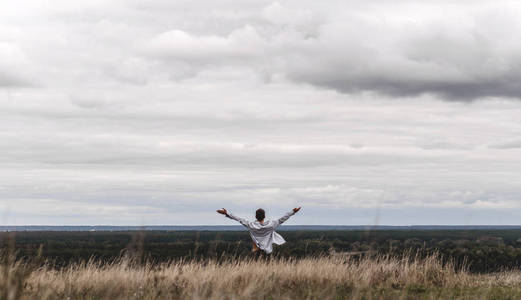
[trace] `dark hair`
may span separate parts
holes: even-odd
[[[262,209],[260,208],[256,210],[256,218],[258,221],[262,221],[265,217],[265,211]]]

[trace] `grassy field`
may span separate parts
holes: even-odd
[[[444,263],[435,255],[422,259],[409,256],[400,258],[380,257],[357,259],[340,254],[313,258],[291,259],[262,259],[246,258],[217,262],[213,260],[199,261],[175,261],[156,264],[134,262],[130,259],[119,259],[110,263],[90,262],[74,264],[58,269],[37,261],[25,262],[4,255],[0,273],[2,299],[449,299],[519,299],[521,295],[521,271],[511,271],[483,274],[470,273],[463,269],[456,269],[452,263]]]
[[[276,248],[271,260],[253,258],[250,253],[251,243],[247,232],[193,232],[171,231],[129,232],[34,232],[0,233],[0,299],[290,299],[521,299],[521,230],[468,231],[458,230],[440,231],[305,231],[283,232],[288,243]]]

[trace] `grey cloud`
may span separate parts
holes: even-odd
[[[252,69],[269,83],[284,79],[350,94],[372,92],[393,97],[412,97],[424,94],[433,94],[444,99],[464,101],[493,97],[521,98],[521,91],[517,82],[521,74],[521,44],[513,33],[521,31],[519,16],[521,9],[516,3],[508,3],[501,7],[491,9],[488,1],[477,1],[470,7],[468,3],[426,2],[418,9],[414,2],[404,1],[391,4],[381,1],[370,4],[351,2],[336,3],[334,11],[328,3],[299,5],[292,1],[271,2],[266,0],[241,5],[233,1],[220,1],[210,4],[185,3],[122,1],[115,3],[70,4],[62,1],[56,8],[48,8],[44,11],[71,27],[28,27],[26,32],[39,37],[34,40],[25,40],[18,35],[10,33],[12,41],[19,41],[25,50],[41,64],[41,73],[58,65],[68,65],[52,74],[54,81],[90,81],[94,77],[102,77],[132,85],[144,85],[167,77],[175,80],[195,78],[203,71],[228,68],[233,70]],[[5,86],[25,84],[20,78],[0,73],[0,85]],[[56,51],[39,51],[35,49],[54,46]],[[38,13],[29,5],[28,13]],[[49,76],[37,75],[47,81]],[[48,41],[38,36],[49,36]]]
[[[428,93],[436,94],[447,100],[470,100],[487,97],[504,97],[521,98],[521,89],[518,83],[521,73],[521,58],[518,54],[521,49],[521,44],[512,40],[512,36],[500,32],[516,32],[521,27],[518,16],[521,11],[519,7],[513,7],[509,14],[488,16],[486,9],[475,11],[453,13],[462,20],[457,22],[439,15],[430,16],[425,19],[416,19],[414,23],[407,24],[398,18],[390,18],[385,22],[376,22],[354,17],[348,14],[343,17],[351,20],[322,25],[320,33],[316,40],[304,45],[292,55],[288,55],[288,62],[285,71],[288,76],[296,81],[334,89],[341,92],[350,93],[369,91],[390,95],[395,97],[412,96]],[[498,22],[496,18],[505,18],[504,22]],[[463,6],[456,9],[467,9]]]
[[[201,70],[225,65],[246,66],[271,77],[282,75],[294,81],[336,90],[343,93],[375,92],[396,97],[407,97],[425,94],[434,94],[447,100],[463,101],[489,97],[502,97],[521,98],[521,90],[518,80],[521,74],[521,43],[512,40],[512,36],[501,32],[517,32],[521,25],[518,17],[521,12],[521,8],[514,5],[496,13],[489,13],[486,5],[468,11],[466,5],[455,6],[448,19],[443,9],[431,14],[413,16],[401,13],[400,9],[407,11],[408,4],[401,3],[395,8],[390,7],[387,14],[372,10],[371,6],[362,7],[357,11],[350,11],[348,5],[333,12],[319,9],[315,12],[302,11],[299,7],[285,6],[278,4],[267,5],[259,17],[265,22],[246,23],[224,35],[196,34],[176,29],[162,33],[150,40],[147,47],[150,55],[177,63],[172,66],[179,69],[190,68],[191,72],[184,71],[183,76],[193,76]],[[361,17],[361,13],[376,15],[373,17]],[[385,18],[385,22],[378,19]]]
[[[513,141],[509,141],[500,143],[493,144],[490,146],[491,148],[502,149],[516,149],[521,148],[521,140],[511,140]]]
[[[5,137],[0,143],[0,148],[4,154],[0,159],[3,163],[68,165],[139,166],[176,168],[189,166],[193,167],[262,168],[275,168],[280,167],[303,168],[331,166],[365,166],[404,165],[441,162],[455,162],[459,159],[449,152],[437,152],[419,151],[413,148],[353,148],[349,146],[331,145],[293,145],[289,144],[261,145],[230,143],[188,142],[131,136],[126,138],[107,135],[78,138],[63,135],[50,138],[45,136],[33,136],[29,138],[14,137],[16,138]]]
[[[353,78],[343,77],[340,69],[338,74],[326,74],[322,77],[317,74],[290,74],[294,80],[309,83],[315,85],[334,89],[340,92],[348,93],[369,92],[375,92],[389,95],[395,97],[409,97],[429,93],[436,94],[446,100],[457,101],[465,101],[488,97],[505,97],[521,99],[521,88],[518,82],[521,75],[520,69],[504,77],[488,79],[481,79],[477,78],[471,82],[460,83],[451,81],[435,81],[429,82],[417,81],[413,78],[405,79],[383,78],[380,76],[361,78]]]
[[[14,87],[29,87],[34,86],[34,84],[18,75],[14,74],[10,74],[10,72],[2,71],[0,68],[0,88],[5,87],[3,88]]]
[[[14,86],[18,86],[22,83],[20,81],[2,73],[0,73],[0,87],[7,87]]]

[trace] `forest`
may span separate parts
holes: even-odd
[[[435,254],[443,260],[452,262],[458,267],[464,267],[472,272],[491,272],[521,268],[521,229],[505,230],[381,230],[373,231],[365,230],[351,231],[347,230],[325,231],[287,231],[281,232],[287,243],[276,248],[272,257],[287,258],[299,258],[329,256],[348,256],[354,259],[367,258],[379,256],[400,257],[408,256],[425,257]],[[110,262],[122,257],[126,257],[154,263],[176,260],[201,260],[210,259],[219,260],[251,256],[251,240],[247,231],[98,231],[94,232],[82,231],[27,231],[23,232],[0,232],[3,251],[13,253],[20,259],[38,257],[57,267],[65,266],[74,263],[91,260],[102,262]]]

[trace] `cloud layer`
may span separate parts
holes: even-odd
[[[520,170],[521,94],[517,83],[521,45],[518,37],[521,8],[516,2],[463,1],[456,4],[446,1],[420,2],[357,1],[320,3],[252,1],[214,1],[207,3],[120,0],[116,1],[60,1],[44,6],[38,1],[24,0],[19,4],[0,3],[0,202],[4,224],[224,224],[214,210],[224,206],[246,216],[262,205],[272,217],[296,205],[305,206],[295,224],[519,224]]]
[[[495,7],[487,3],[480,3],[474,7],[464,3],[457,5],[436,2],[419,6],[413,3],[388,4],[381,2],[377,4],[355,7],[347,5],[341,9],[332,11],[330,6],[325,5],[314,10],[294,9],[275,3],[267,6],[257,15],[243,25],[221,35],[194,33],[176,29],[158,34],[146,44],[147,52],[152,56],[170,63],[176,76],[191,76],[206,69],[233,65],[251,68],[269,79],[279,76],[298,82],[336,90],[343,93],[374,92],[395,97],[414,96],[429,93],[438,95],[444,99],[464,101],[490,97],[505,97],[520,98],[521,92],[517,80],[521,73],[520,40],[515,33],[521,30],[519,18],[521,7],[515,2]]]

